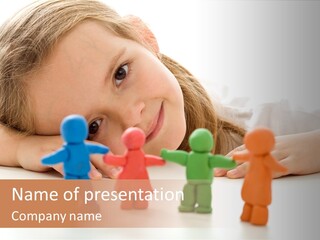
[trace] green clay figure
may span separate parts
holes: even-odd
[[[235,161],[221,155],[213,155],[211,152],[214,146],[214,141],[211,133],[208,129],[198,128],[189,136],[189,143],[191,150],[189,153],[181,150],[171,151],[162,148],[161,157],[165,160],[177,163],[186,167],[186,174],[187,182],[183,189],[184,196],[179,207],[179,212],[193,212],[194,210],[198,213],[212,213],[211,200],[212,200],[211,185],[213,181],[213,169],[217,167],[220,168],[234,168],[236,165]]]

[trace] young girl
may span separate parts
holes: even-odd
[[[69,114],[81,114],[87,119],[89,128],[88,140],[107,145],[114,154],[122,154],[124,150],[120,138],[125,129],[133,126],[141,128],[146,134],[147,140],[143,150],[150,154],[159,154],[161,148],[188,150],[188,137],[195,128],[206,128],[213,132],[216,142],[215,153],[225,154],[242,149],[241,145],[245,130],[237,124],[237,119],[231,119],[218,114],[207,93],[192,74],[172,59],[160,52],[155,38],[148,28],[136,17],[122,17],[101,2],[90,0],[53,0],[29,5],[0,28],[0,122],[0,164],[7,166],[18,166],[35,171],[45,171],[49,169],[40,164],[40,157],[59,148],[62,143],[59,133],[59,126],[62,119]],[[320,171],[319,159],[316,159],[318,148],[310,146],[320,141],[319,132],[288,136],[279,139],[274,153],[279,161],[289,168],[288,174],[305,174]],[[101,158],[92,157],[91,178],[98,178],[102,175],[116,177],[118,170],[104,165]],[[245,164],[228,173],[228,177],[241,177],[245,174]],[[303,141],[300,149],[309,149],[307,156],[301,159],[296,143]],[[217,171],[218,176],[226,174],[222,171]],[[62,173],[61,166],[57,166],[56,170]]]

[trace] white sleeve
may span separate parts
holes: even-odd
[[[281,100],[283,101],[272,103],[265,103],[253,108],[251,117],[248,119],[247,124],[249,130],[255,127],[267,127],[273,130],[275,135],[284,135],[297,133],[310,131],[320,129],[320,110],[312,112],[308,112],[303,110],[296,107],[291,106],[287,100]]]
[[[257,105],[250,101],[250,100],[247,96],[237,97],[232,96],[229,92],[229,88],[221,84],[211,84],[206,86],[215,104],[217,111],[220,116],[230,120],[245,128],[246,130],[250,130],[256,127],[266,127],[271,129],[275,135],[286,135],[310,131],[320,129],[320,109],[314,110],[311,112],[293,105],[286,99],[275,102],[268,103],[264,103]],[[218,91],[220,94],[215,93],[214,90]]]

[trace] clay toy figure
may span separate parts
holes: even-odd
[[[127,149],[124,155],[121,156],[108,154],[104,156],[104,162],[109,165],[120,166],[123,168],[121,172],[118,177],[118,182],[116,188],[117,191],[137,191],[141,190],[144,192],[148,191],[152,191],[152,188],[147,170],[147,166],[160,165],[158,166],[166,164],[160,157],[151,155],[147,155],[143,152],[142,148],[145,142],[146,138],[145,133],[139,128],[135,127],[131,127],[124,132],[122,136],[122,141]],[[134,208],[139,209],[144,209],[148,207],[148,201],[144,201],[144,196],[141,196],[141,199],[128,199],[121,202],[121,209],[130,209]],[[134,180],[132,181],[121,181],[123,180]]]
[[[189,138],[189,143],[191,150],[189,153],[181,150],[171,151],[164,149],[161,152],[161,157],[165,160],[177,163],[186,167],[186,174],[187,182],[183,189],[184,197],[179,208],[179,212],[191,212],[195,211],[198,213],[212,213],[212,207],[211,205],[212,197],[211,185],[213,181],[213,169],[217,167],[220,168],[233,168],[237,165],[233,160],[220,155],[213,155],[211,152],[214,146],[214,140],[210,131],[206,129],[200,128],[192,132]]]
[[[80,115],[70,115],[65,117],[61,123],[60,130],[62,136],[65,142],[61,148],[51,154],[47,155],[42,158],[42,165],[52,165],[60,163],[63,163],[64,173],[64,179],[89,179],[88,173],[90,172],[90,154],[104,154],[109,151],[108,147],[102,145],[87,143],[85,141],[88,135],[88,127],[85,118]]]
[[[247,153],[236,153],[233,155],[233,159],[239,161],[249,161],[250,165],[243,184],[241,195],[245,203],[244,204],[241,220],[257,225],[266,225],[268,221],[268,210],[267,206],[271,204],[271,191],[272,171],[286,172],[288,170],[281,165],[274,159],[270,153],[274,146],[275,142],[274,136],[271,130],[264,128],[258,128],[247,133],[244,139],[244,143],[248,151]]]

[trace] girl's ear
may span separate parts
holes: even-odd
[[[159,52],[159,47],[156,39],[153,33],[152,32],[142,20],[138,17],[131,15],[127,15],[129,16],[125,16],[124,18],[135,27],[137,32],[139,33],[142,40],[144,42],[149,46],[150,46],[154,53],[158,54]]]

